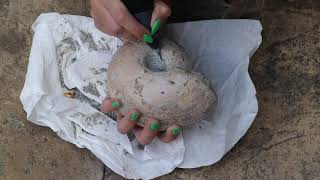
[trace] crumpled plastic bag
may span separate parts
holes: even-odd
[[[248,73],[249,59],[261,43],[261,24],[254,20],[210,20],[171,24],[167,26],[170,37],[185,48],[193,60],[194,70],[202,73],[211,81],[218,98],[218,103],[216,111],[212,117],[189,128],[185,128],[176,140],[170,143],[163,143],[157,138],[150,144],[143,147],[136,140],[117,132],[115,121],[106,115],[98,111],[99,105],[107,95],[106,78],[106,72],[112,56],[122,44],[119,39],[105,34],[96,29],[91,18],[71,15],[63,15],[56,13],[47,13],[40,15],[33,25],[34,35],[25,83],[20,98],[29,121],[39,125],[49,127],[58,134],[61,138],[74,144],[80,148],[87,148],[99,158],[104,164],[117,173],[127,178],[138,179],[151,179],[171,172],[176,168],[194,168],[213,164],[221,159],[247,131],[256,116],[258,109],[255,89]],[[77,89],[76,98],[66,98],[63,93],[71,89]]]

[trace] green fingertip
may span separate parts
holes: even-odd
[[[157,34],[156,33],[159,29],[161,24],[160,19],[157,19],[153,24],[151,28],[151,35]]]
[[[152,44],[153,42],[153,37],[152,39],[151,35],[145,34],[143,36],[144,41],[149,44]]]
[[[112,102],[112,107],[114,108],[118,108],[120,106],[119,102],[115,101]]]
[[[158,130],[159,126],[159,123],[157,122],[153,122],[150,124],[150,128],[153,132],[154,131]]]
[[[172,129],[172,133],[175,137],[176,136],[180,133],[181,129],[176,127]]]
[[[130,120],[135,121],[137,121],[139,116],[140,115],[136,112],[132,112],[134,113],[131,113],[130,118]]]

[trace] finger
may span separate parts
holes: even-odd
[[[157,136],[160,125],[158,120],[151,118],[145,122],[145,124],[144,128],[140,131],[136,129],[134,131],[137,138],[140,144],[145,145],[151,143],[154,138],[155,137]]]
[[[109,35],[119,37],[119,35],[123,34],[124,28],[122,27],[118,24],[116,22],[110,14],[100,3],[100,1],[94,0],[92,0],[92,4],[91,15],[97,28],[103,32],[107,33]]]
[[[139,136],[140,138],[140,135],[143,129],[143,127],[138,126],[134,126],[133,129],[132,129],[135,136],[136,138],[137,136],[137,140]]]
[[[153,26],[156,20],[160,20],[161,24],[165,24],[165,23],[167,19],[171,14],[171,8],[165,3],[161,0],[154,0],[154,9],[152,15],[151,23],[151,27]]]
[[[136,39],[132,34],[127,31],[125,31],[125,29],[121,35],[120,33],[118,37],[122,40],[120,41],[123,41],[123,43],[128,42],[126,41],[131,41]]]
[[[108,0],[110,1],[105,1],[104,6],[105,7],[116,22],[118,24],[136,37],[134,38],[140,39],[142,38],[144,34],[149,34],[148,30],[134,18],[123,3],[119,0]]]
[[[173,126],[171,126],[159,137],[161,141],[165,142],[167,143],[172,141],[180,134],[181,130],[181,128],[179,126],[175,125]]]
[[[124,115],[117,110],[114,110],[115,116],[116,114],[116,119],[117,121],[122,119],[124,116]]]
[[[117,128],[120,133],[125,134],[129,132],[136,124],[136,123],[139,119],[141,113],[137,110],[136,109],[132,109],[127,113],[126,114],[122,119],[117,120]]]
[[[103,100],[102,105],[101,103],[101,108],[100,108],[102,112],[109,112],[114,111],[120,108],[121,106],[122,105],[120,100],[116,98],[110,98],[112,99],[107,99]]]

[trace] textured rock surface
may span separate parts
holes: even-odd
[[[172,173],[158,179],[297,179],[319,179],[320,175],[320,112],[319,108],[320,100],[320,38],[320,1],[312,0],[246,0],[246,4],[240,7],[236,12],[228,13],[214,0],[204,0],[200,1],[186,0],[174,9],[172,21],[208,19],[240,15],[244,18],[253,18],[261,20],[264,28],[263,37],[264,41],[252,59],[250,67],[250,73],[256,86],[260,109],[257,118],[243,139],[219,162],[212,166],[188,170],[176,170]],[[99,179],[112,180],[123,179],[108,169],[102,178],[103,167],[101,163],[94,158],[85,150],[76,148],[72,145],[61,140],[48,129],[39,127],[27,122],[18,98],[23,85],[32,37],[30,26],[37,16],[42,12],[56,11],[64,13],[88,15],[88,2],[79,0],[18,0],[0,0],[0,85],[0,148],[0,179],[9,180],[32,179],[36,180],[51,179],[88,179],[92,180]]]
[[[124,114],[131,110],[129,109],[135,108],[139,109],[143,115],[138,121],[138,125],[143,126],[149,117],[155,117],[159,119],[161,125],[160,129],[165,131],[169,126],[178,125],[182,127],[187,126],[207,117],[215,109],[216,103],[216,96],[209,86],[208,80],[199,73],[192,72],[191,61],[185,51],[173,42],[163,38],[160,42],[162,61],[159,57],[156,52],[151,49],[148,45],[138,42],[128,42],[121,47],[114,56],[107,73],[107,80],[108,94],[112,97],[117,97],[121,99],[122,107],[119,111]],[[162,68],[158,65],[149,65],[152,64],[163,64]]]

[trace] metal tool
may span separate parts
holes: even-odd
[[[151,24],[150,26],[152,16],[153,8],[153,1],[151,0],[123,0],[123,2],[131,13],[134,15],[138,22],[139,22],[151,32],[151,33],[150,37],[144,38],[145,42],[156,52],[156,55],[151,56],[147,57],[149,59],[146,59],[145,64],[148,68],[154,71],[163,71],[166,69],[166,65],[164,61],[162,60],[160,50],[159,44],[160,38],[159,28],[160,26],[160,20],[156,20],[151,27]]]

